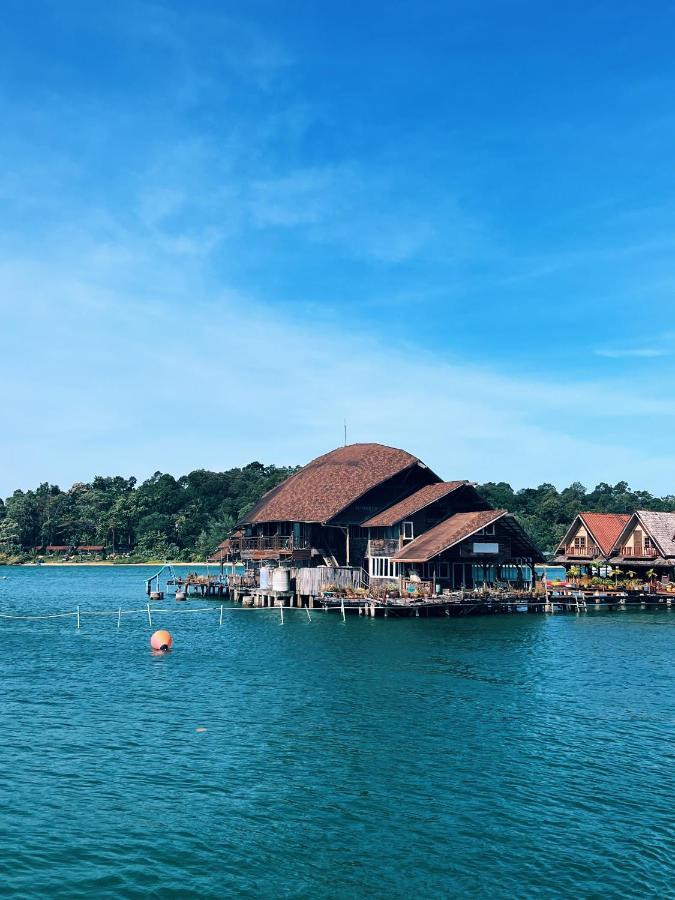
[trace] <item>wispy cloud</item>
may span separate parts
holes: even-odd
[[[336,324],[332,330],[199,278],[199,270],[159,255],[153,244],[133,257],[133,281],[103,251],[83,242],[70,248],[80,267],[65,258],[33,261],[20,266],[8,260],[0,270],[0,296],[11,299],[3,313],[15,339],[4,351],[0,377],[5,417],[24,421],[22,429],[10,429],[3,444],[0,493],[40,477],[64,483],[100,472],[117,471],[146,475],[158,468],[178,472],[199,466],[217,469],[259,458],[280,462],[302,462],[340,442],[342,417],[347,417],[350,440],[376,440],[412,449],[445,477],[508,480],[518,485],[541,481],[613,481],[639,470],[641,487],[662,487],[675,465],[675,451],[659,455],[627,436],[622,447],[610,442],[607,426],[623,419],[634,425],[658,415],[662,423],[675,423],[675,403],[664,397],[646,398],[630,379],[556,381],[522,377],[465,359],[442,360],[412,344],[406,346],[377,334]],[[42,348],[31,367],[31,379],[15,379],[30,344]],[[593,396],[593,411],[586,420],[577,397]],[[51,398],[38,415],[24,416],[40,396]],[[174,298],[181,299],[181,316],[176,320]],[[63,448],[44,457],[41,447]]]
[[[661,347],[634,347],[632,348],[597,348],[594,354],[600,357],[611,359],[652,359],[671,356],[675,350]]]

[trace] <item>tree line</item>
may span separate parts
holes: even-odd
[[[91,483],[77,483],[67,490],[45,482],[34,490],[16,491],[0,504],[0,552],[5,560],[24,558],[47,546],[103,545],[108,553],[137,561],[163,559],[203,561],[261,496],[296,471],[295,467],[266,466],[258,461],[223,472],[197,470],[179,478],[159,472],[139,484],[135,478],[96,476]]]
[[[152,559],[203,561],[263,494],[297,471],[299,467],[280,467],[253,462],[243,467],[216,473],[200,469],[178,478],[159,472],[139,484],[135,478],[96,476],[91,483],[77,483],[67,490],[45,482],[34,490],[18,491],[0,503],[0,559],[11,562],[26,559],[48,545],[104,545],[108,553],[137,561]],[[656,497],[648,492],[632,490],[624,480],[613,486],[603,482],[590,491],[578,482],[560,491],[552,484],[515,490],[506,482],[479,484],[478,491],[496,507],[510,509],[543,552],[553,553],[576,514],[582,511],[631,512],[637,509],[675,511],[675,496]]]

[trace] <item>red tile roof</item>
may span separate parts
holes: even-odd
[[[393,558],[395,561],[420,563],[426,562],[483,528],[508,514],[507,510],[502,509],[459,513],[453,515],[421,535],[399,551]]]
[[[270,521],[327,522],[368,491],[402,471],[420,463],[419,459],[403,450],[372,443],[347,445],[317,458],[263,496],[241,522],[249,524]]]
[[[464,480],[460,481],[442,482],[424,486],[413,494],[381,512],[362,523],[362,527],[383,527],[390,526],[402,521],[427,506],[451,493],[461,487],[471,483]]]
[[[631,517],[627,514],[582,512],[580,517],[595,539],[598,546],[604,555],[610,555],[620,535]]]
[[[76,548],[79,551],[101,552],[106,548],[102,545],[81,545]]]

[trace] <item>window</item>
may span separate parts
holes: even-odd
[[[579,536],[574,538],[574,547],[578,549],[585,548],[586,544],[586,536]]]
[[[495,535],[495,527],[494,523],[489,525],[488,525],[478,531],[477,534],[482,535]]]
[[[404,540],[412,540],[414,536],[413,527],[413,521],[404,521],[402,524],[402,536]]]
[[[389,558],[385,557],[370,557],[370,576],[376,578],[397,578],[399,575],[399,563],[393,561]]]
[[[438,566],[438,577],[442,579],[449,579],[450,571],[449,567],[451,565],[447,562],[440,562]]]

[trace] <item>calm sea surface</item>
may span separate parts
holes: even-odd
[[[142,615],[124,617],[119,632],[115,617],[83,617],[79,633],[73,619],[23,623],[0,618],[1,723],[0,895],[34,897],[237,896],[250,897],[675,897],[675,612],[391,620],[361,618],[288,611],[282,627],[277,611],[226,611],[220,628],[218,612],[178,614],[171,599],[155,622],[170,629],[176,639],[172,653],[154,657],[148,649],[150,627]],[[48,612],[143,607],[145,569],[121,568],[0,568],[0,612]]]

